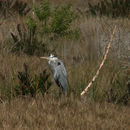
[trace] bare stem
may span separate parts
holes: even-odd
[[[92,80],[84,90],[82,91],[81,96],[85,94],[88,90],[89,86],[90,88],[91,86],[98,76],[101,69],[104,64],[104,63],[106,59],[111,45],[114,35],[116,31],[116,26],[115,24],[113,31],[113,33],[112,33],[107,47],[106,52],[102,61],[95,75]]]

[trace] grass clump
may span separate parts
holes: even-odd
[[[99,2],[95,5],[92,5],[89,1],[89,10],[91,14],[96,16],[97,15],[102,16],[106,16],[114,18],[119,17],[129,17],[130,6],[130,2],[129,4],[128,0],[103,0]]]
[[[119,63],[113,63],[113,65],[112,66],[111,62],[107,62],[106,66],[101,73],[100,76],[90,89],[89,94],[89,95],[94,101],[98,101],[100,102],[104,101],[113,103],[117,104],[128,105],[130,97],[130,86],[128,84],[130,78],[128,72],[129,72],[129,68],[127,68],[123,69],[121,64]],[[106,79],[108,80],[105,80]]]

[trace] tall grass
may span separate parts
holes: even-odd
[[[12,98],[14,91],[14,86],[19,86],[19,76],[18,72],[24,73],[23,64],[28,64],[30,67],[30,77],[35,77],[34,74],[39,75],[44,69],[48,69],[46,63],[41,62],[37,55],[46,55],[50,52],[54,52],[59,58],[63,60],[67,69],[69,82],[69,96],[74,95],[78,98],[85,87],[91,80],[97,69],[100,64],[105,52],[106,45],[108,42],[112,27],[115,23],[117,26],[117,32],[113,40],[113,41],[108,58],[101,73],[97,79],[97,80],[90,89],[86,97],[95,101],[106,101],[115,103],[128,104],[129,96],[129,85],[127,85],[129,81],[129,61],[124,62],[129,55],[128,51],[129,45],[129,19],[111,19],[106,17],[102,18],[97,17],[95,18],[78,17],[71,25],[69,24],[73,21],[72,12],[70,12],[74,9],[70,6],[64,6],[62,7],[56,8],[55,13],[54,20],[54,25],[58,26],[56,21],[64,20],[67,21],[67,28],[69,29],[73,29],[77,26],[80,30],[79,39],[68,39],[61,36],[50,41],[49,36],[44,36],[47,40],[43,39],[42,35],[36,31],[35,27],[39,28],[43,26],[41,26],[41,21],[36,18],[30,14],[31,17],[27,18],[28,17],[16,15],[15,22],[10,19],[4,25],[4,22],[1,26],[1,32],[3,34],[0,40],[1,42],[1,47],[0,52],[1,56],[0,83],[1,97],[3,100],[8,98]],[[49,90],[49,94],[57,95],[58,88],[54,82]],[[11,50],[15,48],[9,48],[10,40],[8,40],[11,36],[16,49],[17,50]],[[70,11],[68,15],[70,19],[68,22],[68,17],[65,15],[61,15],[62,12]],[[39,46],[42,40],[44,46],[46,44],[48,48]],[[50,15],[46,18],[46,22],[50,16],[51,17],[49,22],[51,23],[52,18]],[[68,33],[67,30],[60,30],[61,32]],[[53,31],[59,30],[59,28],[53,28]],[[25,21],[26,19],[26,26],[24,31]],[[10,30],[14,30],[12,32],[10,36]],[[8,41],[9,45],[4,43]],[[19,53],[11,53],[17,51]],[[48,53],[47,49],[51,50]],[[58,11],[60,13],[57,17]],[[127,46],[124,48],[121,46]],[[34,56],[28,56],[32,54]],[[123,59],[125,55],[126,59]],[[62,18],[65,16],[66,19]],[[118,54],[119,57],[117,57],[117,52]],[[53,79],[51,75],[52,82]],[[47,53],[43,52],[47,51]],[[20,50],[23,49],[23,51]]]
[[[130,112],[129,108],[106,103],[98,103],[88,102],[86,103],[82,101],[72,97],[73,98],[62,98],[59,100],[55,98],[48,95],[44,98],[40,95],[38,96],[34,99],[35,98],[28,98],[30,97],[24,98],[24,100],[20,98],[18,98],[9,102],[5,102],[4,104],[0,104],[0,129],[6,129],[10,130],[19,129],[58,129],[56,130],[65,129],[76,129],[74,130],[85,129],[95,130],[99,129],[101,130],[105,129],[109,129],[113,130],[117,129],[121,130],[122,129],[129,129],[129,112]]]
[[[57,24],[54,19],[53,33],[48,32],[48,30],[42,30],[47,22],[52,23],[52,16],[46,17],[46,22],[39,20],[33,9],[26,14],[24,14],[27,8],[32,9],[31,0],[25,0],[21,2],[27,4],[26,8],[19,14],[17,9],[8,7],[0,8],[0,10],[6,9],[6,16],[3,18],[3,13],[1,14],[0,25],[0,129],[7,129],[11,130],[18,129],[84,129],[100,130],[109,129],[113,130],[118,129],[129,129],[129,115],[130,111],[129,107],[130,93],[130,63],[129,59],[130,53],[129,54],[130,42],[129,38],[130,32],[130,23],[128,18],[117,18],[113,19],[110,17],[86,17],[86,14],[81,15],[79,12],[75,20],[70,24],[72,15],[67,13],[70,19],[69,21],[66,15],[61,14],[62,11],[72,11],[77,12],[77,6],[83,13],[88,7],[88,1],[83,0],[79,1],[63,0],[65,1],[57,0],[50,0],[50,11],[56,9],[54,18],[59,19],[56,21],[64,21],[64,23],[68,23],[66,30],[62,30],[60,31],[68,35],[68,37],[59,35],[59,28],[55,28]],[[47,56],[51,52],[64,62],[67,71],[69,84],[68,93],[67,97],[58,97],[59,89],[56,84],[46,62],[40,60],[39,55]],[[88,90],[87,94],[81,97],[80,94],[92,79],[102,61],[112,29],[115,24],[117,25],[117,31],[114,38],[107,58],[96,80]],[[74,36],[71,30],[78,28],[79,37],[77,39],[69,37],[77,36],[77,31]],[[74,3],[74,6],[69,7],[64,5],[69,2]],[[36,7],[39,9],[41,0],[35,2]],[[91,4],[96,4],[97,0],[93,0]],[[29,66],[27,71],[25,64]],[[59,36],[54,38],[54,34]],[[21,3],[20,7],[24,7]],[[61,15],[57,15],[59,11]],[[39,44],[44,46],[39,46]]]

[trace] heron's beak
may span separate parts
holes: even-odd
[[[49,58],[47,57],[39,57],[44,60],[49,60]]]

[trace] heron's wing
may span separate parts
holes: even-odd
[[[59,63],[60,63],[57,67],[60,71],[61,69],[65,77],[67,77],[67,73],[64,65],[60,60]]]
[[[58,86],[62,87],[63,91],[66,91],[68,85],[67,74],[66,70],[62,62],[60,62],[60,64],[55,68],[55,72],[54,77],[55,80],[58,85]]]

